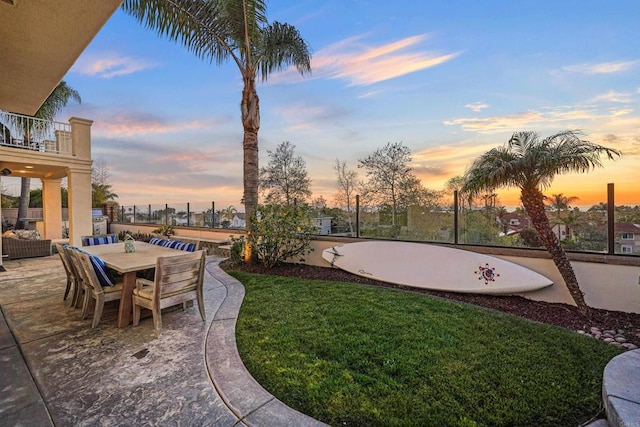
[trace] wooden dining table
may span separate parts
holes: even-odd
[[[124,242],[92,246],[85,246],[81,248],[86,252],[97,256],[103,260],[106,266],[114,270],[123,275],[123,289],[120,301],[117,323],[117,327],[124,327],[130,324],[132,317],[132,294],[135,287],[136,277],[136,272],[156,267],[157,257],[184,255],[183,251],[150,244],[145,242],[135,241],[135,252],[125,253]]]

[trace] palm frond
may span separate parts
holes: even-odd
[[[311,71],[311,56],[309,47],[296,28],[286,23],[282,24],[277,21],[263,29],[260,45],[260,55],[256,60],[263,82],[273,71],[279,71],[293,64],[302,75]]]
[[[518,186],[521,176],[519,165],[519,156],[508,146],[504,147],[500,147],[490,150],[474,161],[470,168],[467,170],[464,176],[464,183],[461,189],[462,192],[472,197],[477,195],[485,191],[491,191],[497,188],[505,186],[509,187]]]
[[[218,0],[217,2],[223,15],[229,24],[229,36],[240,46],[250,45],[259,40],[261,31],[264,26],[268,24],[266,13],[266,3],[262,0]],[[246,39],[247,35],[250,40],[248,44]]]
[[[233,36],[239,32],[234,27],[240,25],[244,28],[244,20],[238,20],[236,13],[233,18],[227,15],[234,4],[241,4],[237,1],[187,0],[125,0],[122,5],[122,9],[136,19],[147,28],[155,31],[160,35],[180,43],[197,56],[204,59],[208,59],[219,64],[225,61],[230,56],[234,56],[234,48],[237,41]]]
[[[620,151],[587,141],[580,138],[582,132],[576,131],[565,131],[552,135],[543,141],[547,149],[546,155],[540,158],[538,170],[540,174],[542,187],[548,187],[555,175],[574,172],[580,173],[584,173],[603,166],[603,156],[611,160],[622,155]]]
[[[49,121],[54,120],[55,116],[67,105],[70,100],[76,101],[78,103],[82,102],[79,92],[69,86],[65,81],[61,81],[54,89],[42,105],[36,112],[33,117]]]
[[[612,159],[622,154],[617,150],[609,148],[581,139],[582,132],[575,130],[565,130],[541,140],[536,132],[518,132],[513,134],[505,147],[493,149],[484,154],[474,162],[465,175],[465,183],[462,188],[465,193],[475,195],[487,190],[492,190],[499,187],[540,188],[545,188],[549,186],[556,175],[571,172],[583,173],[602,166],[602,156]]]

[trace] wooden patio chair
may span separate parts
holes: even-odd
[[[76,265],[82,277],[85,288],[85,296],[83,306],[82,319],[88,318],[89,304],[93,298],[95,301],[95,305],[92,326],[93,329],[99,324],[103,311],[105,302],[118,300],[122,297],[123,282],[117,282],[112,286],[103,286],[99,279],[90,254],[84,253],[77,250],[71,250],[70,252],[77,261]]]
[[[75,270],[75,266],[73,265],[68,253],[62,244],[56,243],[55,246],[57,252],[61,260],[67,277],[66,288],[64,293],[63,300],[66,300],[71,290],[72,291],[71,306],[75,308],[80,292],[80,288],[79,279]]]
[[[161,312],[163,308],[170,307],[182,303],[184,311],[188,302],[197,299],[198,307],[202,320],[206,321],[203,297],[203,274],[206,255],[204,251],[198,251],[182,255],[159,257],[156,264],[154,281],[141,278],[136,279],[136,287],[133,292],[133,323],[136,327],[139,323],[142,308],[146,308],[152,311],[153,318],[156,335],[159,336],[162,327]]]

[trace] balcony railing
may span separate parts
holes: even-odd
[[[22,115],[0,111],[0,146],[17,148],[46,153],[50,153],[68,155],[72,155],[72,147],[71,124],[44,120]]]

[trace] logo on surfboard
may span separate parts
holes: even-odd
[[[496,277],[501,275],[495,272],[495,267],[490,267],[488,263],[486,263],[485,266],[479,266],[477,271],[474,271],[474,274],[479,274],[478,280],[484,280],[486,286],[490,282],[494,282]]]

